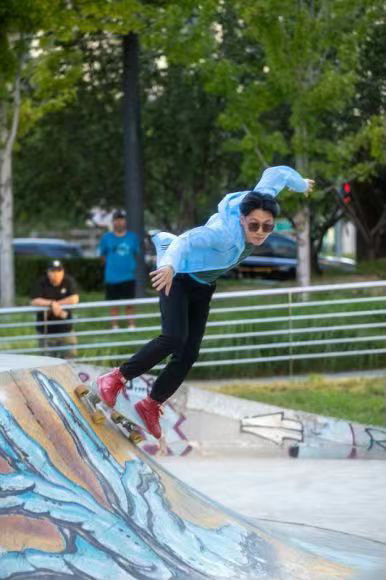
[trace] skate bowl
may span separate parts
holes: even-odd
[[[60,359],[0,355],[0,578],[22,579],[39,578],[124,579],[128,578],[181,579],[318,579],[351,578],[376,579],[384,577],[385,545],[346,534],[325,533],[315,545],[306,533],[301,542],[291,541],[291,532],[256,525],[203,496],[175,478],[148,455],[129,442],[110,424],[95,425],[73,392],[80,380],[73,369]]]

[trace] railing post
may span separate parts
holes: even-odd
[[[292,293],[289,289],[288,294],[288,307],[289,323],[288,321],[289,327],[289,344],[290,342],[289,351],[289,376],[292,377],[293,375],[293,357],[292,359],[293,351],[292,343],[293,339],[293,332],[292,334],[293,326],[293,320],[292,313],[293,315],[292,306]]]
[[[386,377],[385,375],[384,386],[384,405],[385,419],[384,417],[385,426],[386,428]]]

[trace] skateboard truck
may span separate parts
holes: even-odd
[[[136,425],[114,409],[106,408],[102,400],[89,389],[87,385],[81,384],[76,387],[74,391],[79,400],[83,403],[89,412],[93,422],[100,425],[105,423],[106,418],[111,420],[111,421],[125,437],[135,444],[137,444],[144,440],[143,436]]]
[[[103,424],[105,421],[105,417],[104,412],[97,408],[97,405],[100,401],[100,399],[91,393],[87,386],[83,385],[78,385],[75,389],[75,395],[79,398],[89,411],[93,422],[96,424]]]

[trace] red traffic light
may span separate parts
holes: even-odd
[[[351,184],[347,182],[343,184],[343,190],[345,194],[347,194],[351,193]]]

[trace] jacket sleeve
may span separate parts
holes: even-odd
[[[287,187],[292,190],[299,192],[305,192],[307,188],[307,183],[297,171],[287,166],[275,166],[277,167],[272,167],[265,170],[260,180],[253,190],[262,193],[269,194],[273,196],[277,196],[281,190]]]
[[[209,248],[216,251],[221,252],[225,251],[229,243],[225,234],[218,229],[215,229],[208,226],[201,226],[188,231],[175,238],[168,247],[159,262],[158,267],[172,266],[175,273],[182,271],[184,267],[185,258],[190,254],[197,255]]]

